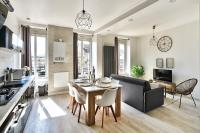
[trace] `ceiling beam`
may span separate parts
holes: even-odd
[[[126,18],[132,15],[145,8],[158,1],[159,0],[145,0],[145,1],[133,8],[119,16],[115,18],[109,22],[100,27],[101,28],[96,29],[94,33],[96,34],[109,27]]]

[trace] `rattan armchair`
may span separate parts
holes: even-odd
[[[181,94],[180,97],[179,109],[181,106],[181,101],[182,95],[191,95],[191,97],[194,103],[194,104],[196,108],[196,104],[194,99],[191,93],[192,93],[198,81],[197,79],[193,78],[192,79],[188,79],[188,80],[182,82],[176,86],[175,93],[180,94]]]

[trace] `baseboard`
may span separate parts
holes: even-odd
[[[60,91],[52,92],[48,92],[48,96],[56,95],[67,94],[68,94],[68,91],[66,90],[64,91]]]

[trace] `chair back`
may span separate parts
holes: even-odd
[[[76,102],[83,104],[85,103],[84,99],[83,99],[77,89],[78,88],[73,87],[74,95],[75,93],[75,98]]]
[[[109,106],[113,104],[114,103],[115,103],[116,96],[118,88],[113,88],[115,89],[109,89],[104,92],[102,96],[101,102],[102,106]]]
[[[73,97],[75,96],[74,89],[72,88],[74,88],[71,83],[68,83],[69,89],[69,95]]]
[[[191,79],[187,79],[189,80],[184,81],[176,86],[176,92],[181,93],[186,95],[191,94],[191,93],[194,89],[198,81],[197,79],[193,78]]]

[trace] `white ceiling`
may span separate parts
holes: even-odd
[[[198,0],[177,0],[173,3],[169,3],[169,0],[159,0],[159,1],[148,7],[136,13],[131,16],[120,21],[116,23],[102,31],[99,33],[106,34],[117,34],[133,36],[137,36],[149,33],[152,33],[152,26],[157,23],[157,30],[161,30],[169,28],[192,21],[197,20],[199,11]],[[15,13],[21,21],[26,21],[27,16],[32,19],[28,23],[34,23],[47,25],[49,24],[77,28],[74,21],[77,13],[82,10],[82,0],[10,0],[12,5],[15,9]],[[85,8],[92,16],[93,20],[93,24],[91,30],[95,30],[108,23],[123,14],[132,9],[142,2],[148,0],[85,0]],[[131,22],[127,21],[131,18],[134,20]]]
[[[75,22],[74,21],[77,13],[82,10],[82,0],[10,0],[12,5],[15,9],[15,12],[20,19],[24,21],[26,21],[27,17],[31,18],[31,23],[33,23],[46,24],[44,25],[50,24],[54,25],[71,27],[76,28]],[[125,12],[143,0],[85,0],[85,10],[91,14],[93,19],[93,24],[91,30],[94,30],[115,18],[116,17]]]
[[[131,16],[115,24],[101,32],[103,34],[116,34],[134,36],[139,36],[152,33],[152,26],[157,24],[156,31],[160,31],[172,28],[181,25],[194,21],[197,21],[199,18],[199,5],[198,0],[176,0],[176,2],[172,3],[169,2],[169,0],[159,0],[159,1],[142,10]],[[132,19],[132,22],[131,22],[127,20]]]

